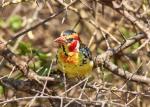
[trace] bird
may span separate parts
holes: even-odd
[[[65,73],[68,78],[82,78],[88,76],[92,72],[93,64],[92,55],[90,49],[84,44],[82,42],[79,36],[79,34],[72,30],[64,30],[59,37],[54,40],[54,42],[58,43],[59,45],[56,56],[56,60],[58,69],[59,70],[63,73]]]

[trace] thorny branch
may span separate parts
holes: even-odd
[[[117,75],[126,79],[129,79],[132,75],[133,74],[128,71],[125,71],[117,66],[111,62],[109,61],[110,57],[114,55],[120,53],[118,52],[122,51],[130,46],[135,43],[144,38],[146,38],[146,35],[144,33],[140,33],[136,35],[135,36],[130,38],[126,40],[126,42],[120,45],[115,47],[116,48],[110,49],[109,50],[105,52],[100,55],[98,55],[95,59],[96,63],[99,64],[104,64],[104,67],[109,70],[113,73]],[[150,84],[150,78],[145,78],[145,76],[133,75],[134,76],[130,79],[133,81],[140,82],[148,84]]]
[[[15,66],[16,66],[16,68],[20,70],[24,75],[30,79],[41,80],[55,81],[54,80],[54,78],[50,77],[43,77],[38,75],[33,71],[30,69],[28,69],[28,67],[25,62],[22,61],[21,63],[17,63],[17,62],[19,59],[16,55],[11,52],[7,47],[8,44],[20,37],[24,34],[32,30],[41,25],[42,25],[48,21],[49,21],[60,14],[67,8],[76,2],[76,0],[75,0],[66,6],[65,7],[65,8],[55,13],[44,20],[38,23],[23,31],[19,33],[14,36],[13,37],[13,38],[6,43],[1,42],[0,45],[0,52],[1,56],[2,56],[11,64]]]
[[[123,104],[121,104],[113,102],[107,100],[105,101],[106,100],[102,101],[90,101],[77,98],[62,97],[58,96],[38,96],[35,98],[40,99],[41,98],[45,99],[49,98],[54,99],[59,99],[59,100],[63,99],[67,101],[71,101],[72,100],[80,102],[81,104],[84,103],[82,104],[92,105],[96,105],[94,106],[98,105],[102,105],[104,103],[108,103],[109,105],[109,103],[113,105],[117,105],[123,107]],[[30,97],[18,98],[14,99],[16,98],[8,100],[7,100],[0,103],[1,104],[12,102],[17,101],[25,100],[29,99],[33,99],[34,95],[32,98],[32,96]]]
[[[133,9],[129,7],[126,3],[123,2],[124,0],[119,4],[114,0],[97,0],[93,2],[95,2],[100,4],[104,6],[108,6],[109,7],[123,16],[132,23],[138,28],[139,28],[142,33],[139,33],[135,35],[130,38],[126,39],[124,43],[120,44],[120,42],[118,42],[119,45],[107,50],[107,51],[101,54],[94,58],[95,65],[103,65],[104,68],[107,69],[114,74],[129,81],[134,81],[138,83],[148,84],[149,86],[150,82],[150,78],[146,76],[142,76],[137,74],[134,74],[130,72],[119,67],[111,61],[110,60],[112,56],[117,55],[124,50],[134,44],[144,39],[150,38],[150,31],[148,26],[147,28],[147,23],[146,23],[135,15],[137,13],[134,11],[138,11],[138,9],[133,10]],[[25,34],[26,33],[33,30],[39,26],[53,19],[60,14],[68,9],[72,10],[73,11],[83,20],[89,20],[88,18],[86,19],[82,18],[79,10],[71,6],[78,1],[76,0],[75,0],[67,5],[66,3],[62,2],[59,0],[56,1],[58,2],[64,6],[66,6],[64,8],[50,16],[44,20],[34,25],[29,28],[24,30],[18,34],[14,35],[12,39],[5,43],[3,42],[0,43],[0,56],[1,56],[16,68],[21,71],[24,76],[28,79],[36,80],[37,81],[42,80],[50,82],[58,82],[58,80],[52,77],[46,77],[40,76],[33,71],[33,70],[29,68],[26,62],[22,61],[20,57],[14,54],[7,46],[10,43],[14,41]],[[40,96],[28,97],[12,99],[4,101],[5,100],[1,100],[0,104],[2,104],[17,101],[28,99],[33,99],[34,97],[39,98],[47,98],[63,100],[67,101],[67,103],[71,101],[83,103],[91,105],[98,105],[96,104],[102,105],[102,103],[107,103],[114,104],[120,106],[125,106],[122,104],[116,103],[111,100],[103,101],[90,101],[79,98],[75,98],[55,96],[51,96],[47,95],[47,96]],[[15,85],[16,81],[12,80],[8,78],[3,78],[1,82],[3,85],[7,86],[8,84],[12,87],[18,90],[24,91],[28,92],[33,90],[30,90],[31,81],[25,82],[27,81],[23,81],[17,82],[22,85]],[[135,100],[139,95],[142,96],[149,97],[149,93],[140,93],[126,90],[101,88],[101,90],[105,90],[115,92],[129,93],[130,94],[135,95]],[[85,1],[84,0],[80,1],[93,12],[95,10],[83,2]],[[98,26],[93,24],[96,30],[101,30],[101,27]],[[102,28],[103,30],[101,31],[105,32],[113,37],[111,33],[107,32],[108,31]],[[79,85],[78,84],[77,84],[72,88],[68,89],[66,92],[72,91],[71,90],[75,87]],[[86,83],[84,88],[89,86]],[[81,94],[85,94],[83,89]],[[33,87],[35,86],[39,84],[34,84]],[[114,40],[116,40],[117,41],[115,37]],[[100,86],[98,89],[100,90]],[[45,94],[41,93],[44,95],[46,94],[44,93]],[[123,8],[126,7],[126,9]],[[28,87],[23,87],[26,86]],[[37,89],[40,90],[42,89]]]
[[[75,0],[69,4],[63,9],[59,11],[54,14],[49,16],[49,17],[42,21],[37,24],[36,24],[25,30],[19,33],[14,36],[13,37],[13,38],[6,43],[2,43],[1,41],[0,48],[0,52],[1,56],[3,56],[7,61],[15,66],[16,66],[16,68],[20,70],[24,75],[31,79],[40,80],[45,80],[54,81],[54,78],[49,77],[45,77],[39,76],[35,73],[33,71],[29,70],[25,62],[21,62],[20,64],[16,63],[18,59],[18,57],[16,57],[16,55],[11,52],[7,47],[7,45],[21,36],[26,33],[32,30],[41,25],[42,25],[48,21],[49,21],[60,14],[67,8],[71,5],[75,3],[77,1]]]
[[[5,43],[1,42],[0,45],[0,55],[4,57],[5,59],[6,60],[11,64],[13,65],[18,69],[27,77],[30,79],[41,80],[45,80],[54,81],[54,78],[48,77],[43,77],[38,75],[33,71],[30,69],[28,69],[28,65],[27,67],[26,62],[22,61],[20,61],[22,60],[18,57],[7,48]],[[19,63],[17,63],[18,61],[19,59]]]
[[[38,27],[39,26],[44,24],[54,18],[60,14],[70,6],[74,4],[74,2],[75,4],[77,0],[75,0],[69,4],[66,6],[64,6],[66,7],[61,10],[49,16],[49,17],[42,21],[34,25],[27,29],[26,29],[23,31],[13,36],[13,38],[6,43],[8,44],[20,37],[24,35],[22,34],[24,34]]]

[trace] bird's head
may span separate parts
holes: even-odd
[[[79,51],[80,41],[81,43],[79,35],[74,31],[72,30],[67,30],[63,32],[62,32],[60,36],[61,37],[55,38],[57,39],[53,40],[62,46],[67,47],[70,52],[77,51]]]

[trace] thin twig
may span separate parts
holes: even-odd
[[[13,41],[14,41],[21,36],[30,31],[36,28],[41,25],[42,25],[47,22],[53,19],[64,11],[67,9],[65,8],[67,8],[75,3],[76,3],[77,0],[75,0],[69,4],[64,8],[61,10],[57,12],[52,15],[51,15],[47,18],[40,22],[34,25],[27,29],[26,29],[19,33],[11,37],[14,37],[8,41],[7,44],[7,45],[11,43]]]

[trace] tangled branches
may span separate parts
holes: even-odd
[[[82,0],[70,0],[70,3],[61,0],[51,1],[44,0],[42,1],[36,0],[30,1],[33,6],[27,6],[22,3],[29,3],[29,0],[16,2],[15,3],[7,1],[2,2],[2,11],[8,11],[6,9],[10,6],[16,6],[17,10],[13,10],[14,15],[16,11],[24,11],[25,15],[32,18],[23,18],[22,26],[24,27],[11,31],[11,26],[13,30],[14,22],[8,21],[8,24],[4,25],[0,24],[1,28],[0,32],[4,34],[0,39],[0,55],[2,59],[1,64],[1,70],[8,68],[12,71],[7,71],[9,75],[1,74],[1,83],[3,87],[10,89],[27,93],[31,95],[30,97],[22,95],[17,98],[12,98],[7,100],[3,98],[1,99],[0,104],[7,104],[13,102],[19,105],[19,101],[24,100],[28,100],[26,106],[33,106],[38,99],[43,99],[45,103],[55,107],[60,106],[70,107],[77,106],[88,106],[92,105],[94,106],[98,105],[103,106],[139,106],[143,97],[143,105],[145,104],[147,99],[144,98],[149,98],[149,87],[150,81],[149,72],[149,47],[150,33],[148,16],[149,8],[149,4],[148,2],[121,0],[117,1],[113,0],[88,0],[90,1]],[[53,62],[53,56],[55,49],[55,45],[52,41],[58,33],[67,28],[68,26],[75,30],[79,31],[85,42],[88,41],[93,54],[95,66],[93,73],[94,80],[90,80],[89,77],[79,81],[66,80],[65,76],[62,80],[61,74],[53,74],[52,69],[55,65]],[[33,46],[37,47],[46,53],[50,53],[48,57],[36,50],[25,45],[19,45],[23,41],[33,41]],[[31,12],[29,16],[27,14],[29,10],[22,10],[27,7],[35,11]],[[18,79],[14,79],[19,73],[21,73],[21,77]],[[36,66],[36,62],[40,61],[38,66]],[[8,34],[8,38],[3,36]],[[11,75],[17,73],[14,77]],[[46,75],[42,74],[47,71]],[[63,89],[61,86],[63,83]],[[22,9],[18,7],[22,7]],[[21,15],[21,13],[17,12]]]

